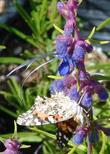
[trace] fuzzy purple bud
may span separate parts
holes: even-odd
[[[85,131],[82,127],[82,129],[78,130],[75,135],[74,135],[72,139],[73,139],[74,143],[78,145],[82,143],[87,134],[86,129]]]
[[[78,0],[68,0],[67,4],[68,6],[71,10],[72,12],[73,10],[78,8]]]
[[[66,4],[62,2],[58,2],[57,5],[58,10],[59,12],[66,20],[73,19],[73,13],[72,12],[67,5],[68,4]]]
[[[2,153],[5,154],[17,154],[19,153],[18,149],[19,150],[21,145],[20,142],[16,141],[18,140],[12,139],[7,139],[5,143],[6,150]]]
[[[75,45],[75,47],[72,57],[73,61],[77,61],[76,62],[80,61],[84,61],[85,52],[83,48],[81,46]]]

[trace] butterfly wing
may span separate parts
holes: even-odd
[[[74,116],[76,116],[76,119],[80,119],[80,121],[83,121],[82,110],[83,109],[79,106],[78,106],[77,102],[70,100],[70,98],[69,97],[64,95],[64,93],[60,93],[62,92],[58,93],[54,94],[56,95],[51,95],[51,97],[49,98],[47,97],[43,98],[38,96],[35,101],[35,103],[29,110],[18,117],[17,122],[19,125],[30,126],[41,125],[45,124],[56,123],[58,122],[67,120],[73,117]]]
[[[63,148],[63,147],[67,146],[68,141],[69,141],[73,134],[79,124],[74,118],[74,117],[66,121],[60,122],[57,124],[57,129],[58,127],[56,134],[57,140],[57,144],[58,142],[59,147]]]

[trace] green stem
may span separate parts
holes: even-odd
[[[69,154],[73,154],[76,148],[76,146],[75,146],[67,153]]]
[[[88,140],[88,149],[87,154],[92,154],[92,145],[89,140],[89,134],[87,138]]]
[[[56,139],[56,136],[52,134],[39,129],[35,128],[29,128],[29,129],[42,134],[53,139]]]
[[[105,149],[107,140],[107,138],[103,132],[102,133],[102,144],[101,149],[99,153],[100,154],[104,154]]]

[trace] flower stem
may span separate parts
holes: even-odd
[[[77,24],[77,7],[76,10],[75,8],[73,12],[74,16],[74,36],[76,40],[79,40],[80,39],[80,35],[79,30]],[[74,1],[74,3],[75,3],[75,2]]]
[[[88,147],[87,154],[92,154],[92,145],[89,140],[89,134],[88,137]]]

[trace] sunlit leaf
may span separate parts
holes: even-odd
[[[96,29],[98,31],[102,29],[108,25],[110,24],[110,17],[108,18],[99,24]]]
[[[96,29],[96,27],[93,27],[93,28],[88,37],[88,39],[91,39],[95,33]]]
[[[109,81],[110,80],[110,76],[108,76],[101,74],[95,73],[91,75],[92,78],[96,80],[108,80]]]
[[[53,24],[54,28],[62,34],[64,34],[64,31],[58,27],[58,26],[54,24],[54,26]]]
[[[6,46],[2,45],[0,45],[0,50],[6,49]]]
[[[8,63],[13,64],[11,63],[19,64],[24,63],[24,60],[20,58],[12,57],[0,57],[0,63],[10,64]]]

